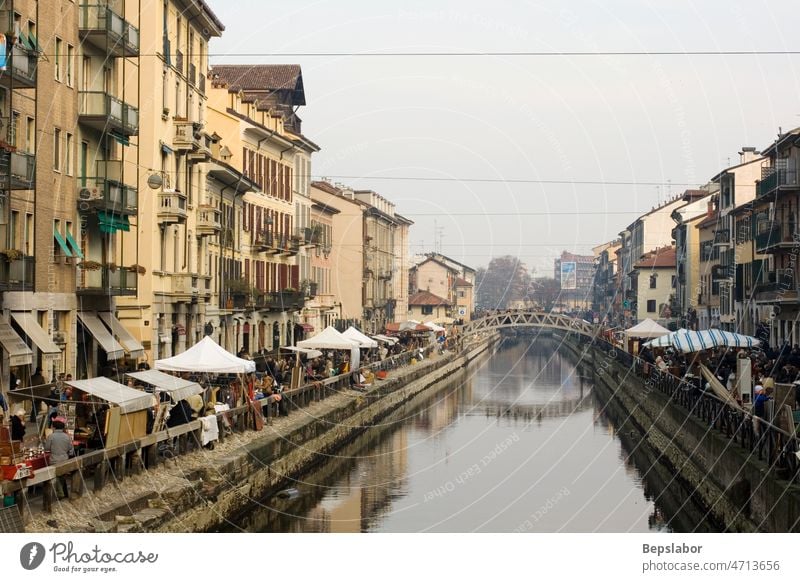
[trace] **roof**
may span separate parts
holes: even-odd
[[[300,65],[295,64],[285,65],[215,65],[209,73],[210,79],[227,85],[229,92],[245,92],[244,99],[257,99],[261,96],[258,92],[264,92],[263,97],[274,91],[287,90],[292,92],[297,105],[305,105],[305,101],[301,69]],[[256,94],[247,94],[250,92],[257,92]]]
[[[676,265],[676,250],[674,246],[663,247],[647,253],[634,265],[634,268],[674,268]]]
[[[788,143],[795,145],[797,144],[798,137],[800,137],[800,127],[799,127],[782,134],[768,147],[761,153],[765,156],[770,156],[774,154]]]
[[[408,306],[431,306],[448,305],[449,303],[447,300],[427,291],[419,291],[409,296],[408,301]]]
[[[311,186],[331,194],[340,194],[341,190],[333,185],[326,181],[311,181]]]
[[[472,287],[473,285],[469,282],[462,278],[458,277],[459,278],[456,278],[454,283],[454,287]]]
[[[429,253],[428,256],[433,258],[437,258],[441,261],[443,261],[451,263],[469,271],[475,273],[476,271],[475,269],[457,261],[440,253]]]
[[[311,198],[312,204],[312,208],[317,209],[317,210],[331,214],[339,214],[341,211],[318,200]]]
[[[709,195],[709,191],[698,189],[688,189],[683,192],[682,199],[688,202],[693,202],[706,196]]]

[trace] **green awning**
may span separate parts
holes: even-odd
[[[43,53],[43,51],[41,47],[38,42],[38,40],[35,35],[31,33],[30,35],[29,33],[29,43],[33,50],[39,53]]]
[[[130,146],[130,140],[128,137],[118,134],[112,131],[107,134],[111,136],[115,141],[124,146]]]
[[[67,243],[70,245],[75,255],[76,256],[84,260],[84,256],[78,244],[69,231],[67,231],[66,236]]]
[[[118,215],[101,211],[98,214],[99,228],[102,233],[113,234],[120,230],[127,232],[130,231],[130,223],[127,215]]]
[[[72,257],[73,255],[64,238],[58,230],[54,228],[54,236],[60,247],[65,256]]]

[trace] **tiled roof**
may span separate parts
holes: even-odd
[[[473,285],[466,280],[460,277],[455,279],[454,286],[457,287],[472,287]]]
[[[251,100],[259,96],[247,93],[252,92],[274,91],[283,89],[303,93],[302,76],[300,65],[214,65],[208,74],[212,80],[226,84],[230,91],[245,91],[245,99]]]
[[[447,305],[448,301],[427,291],[419,291],[409,296],[408,301],[408,306],[432,306]]]
[[[333,185],[328,182],[324,181],[311,181],[311,186],[331,194],[339,194],[342,192],[337,188]]]
[[[645,254],[634,266],[636,268],[648,269],[649,268],[667,268],[676,266],[676,250],[674,246],[663,247]]]

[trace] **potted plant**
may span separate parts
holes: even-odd
[[[4,256],[5,260],[9,262],[21,259],[24,257],[24,253],[17,249],[5,249],[2,251],[0,253]]]
[[[135,264],[125,268],[128,272],[135,273],[139,273],[137,274],[144,275],[146,272],[146,268],[141,265]]]
[[[99,262],[91,260],[83,260],[79,265],[82,269],[92,271],[100,270],[103,265]]]
[[[111,262],[113,263],[109,263],[108,267],[109,271],[113,273],[117,271],[118,267],[116,264],[116,263]]]

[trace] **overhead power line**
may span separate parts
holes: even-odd
[[[505,178],[470,178],[448,177],[400,176],[360,175],[329,175],[312,176],[312,178],[321,179],[331,178],[349,180],[365,180],[404,181],[458,182],[469,183],[498,183],[521,184],[555,184],[578,185],[600,185],[621,186],[625,185],[642,186],[698,187],[696,183],[679,183],[667,181],[603,180],[584,180]]]
[[[212,57],[305,57],[309,58],[326,57],[565,57],[642,56],[767,56],[800,55],[800,50],[692,50],[688,51],[666,50],[650,50],[648,51],[434,51],[364,52],[343,51],[335,52],[302,52],[208,53]]]

